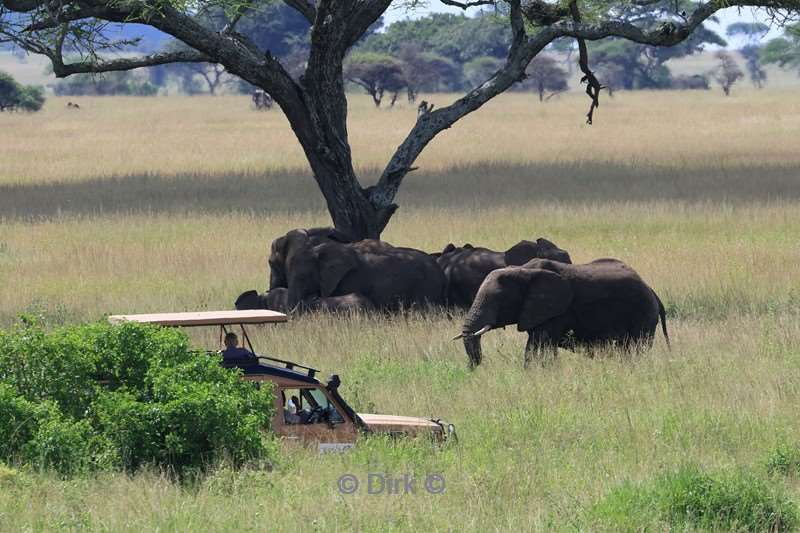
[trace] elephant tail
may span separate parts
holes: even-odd
[[[672,348],[671,347],[667,329],[666,318],[666,313],[665,308],[662,302],[654,290],[653,293],[657,301],[659,309],[659,313],[662,329],[666,342],[668,349]]]

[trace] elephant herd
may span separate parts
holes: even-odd
[[[617,259],[600,259],[583,265],[573,265],[569,253],[543,237],[533,241],[523,240],[502,253],[466,244],[460,248],[450,243],[441,252],[429,253],[411,248],[395,247],[383,241],[369,239],[353,242],[333,228],[295,229],[273,241],[269,256],[269,291],[259,294],[255,289],[242,293],[235,302],[236,309],[269,309],[297,314],[309,311],[340,312],[395,312],[407,309],[457,308],[468,309],[461,334],[471,369],[481,363],[480,337],[489,330],[512,325],[528,334],[524,355],[525,366],[535,356],[555,355],[558,347],[573,349],[581,346],[591,355],[596,346],[612,344],[624,350],[647,348],[651,345],[659,319],[668,344],[664,306],[656,294],[633,269]]]

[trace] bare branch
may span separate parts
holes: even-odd
[[[599,98],[600,92],[603,88],[590,68],[588,62],[588,52],[585,39],[581,38],[577,38],[579,53],[579,66],[584,75],[581,79],[581,83],[587,83],[586,92],[592,101],[587,115],[586,123],[591,125],[593,121],[593,115],[594,111],[599,105]],[[581,21],[581,15],[577,5],[577,0],[572,0],[569,5],[570,11],[574,22],[579,24]]]
[[[495,5],[497,0],[469,0],[465,2],[460,2],[456,0],[439,0],[439,2],[445,5],[459,8],[464,10],[475,7],[490,5]]]
[[[64,64],[58,56],[53,63],[53,70],[56,77],[63,78],[73,74],[82,73],[98,73],[114,71],[122,71],[173,63],[188,63],[213,62],[208,56],[194,50],[165,53],[157,53],[145,56],[133,58],[124,58]]]
[[[285,4],[293,8],[304,16],[309,23],[314,24],[317,12],[315,5],[309,0],[284,0]]]

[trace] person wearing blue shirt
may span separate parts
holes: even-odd
[[[224,339],[225,349],[222,350],[223,360],[228,362],[237,361],[250,360],[255,358],[254,354],[248,350],[239,346],[238,336],[232,332],[226,334]]]

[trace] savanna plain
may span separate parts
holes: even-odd
[[[667,309],[672,350],[659,333],[652,351],[632,357],[609,351],[592,359],[563,350],[553,363],[522,370],[523,335],[509,328],[485,336],[483,365],[470,373],[462,345],[449,339],[460,330],[461,315],[413,313],[392,318],[309,316],[257,332],[254,341],[267,352],[341,375],[343,395],[360,411],[440,417],[457,425],[459,443],[439,449],[427,443],[365,439],[349,453],[328,455],[286,446],[271,469],[220,469],[190,483],[180,483],[157,471],[94,474],[68,479],[35,470],[0,478],[0,529],[8,531],[73,530],[139,531],[338,530],[386,531],[633,530],[759,530],[767,524],[791,525],[800,500],[800,166],[800,102],[796,89],[741,90],[726,98],[718,92],[623,92],[602,101],[593,126],[585,125],[586,95],[568,93],[541,105],[527,94],[501,96],[433,141],[400,191],[398,211],[382,238],[392,243],[431,251],[466,242],[502,250],[520,240],[545,236],[569,251],[576,263],[609,256],[628,262],[659,293]],[[253,112],[246,97],[83,98],[78,112],[56,97],[37,115],[0,115],[0,326],[9,327],[20,312],[40,313],[51,326],[100,319],[112,313],[230,308],[239,292],[268,285],[266,257],[271,240],[292,228],[328,224],[325,208],[287,123],[278,111]],[[365,96],[350,99],[349,132],[356,164],[366,183],[372,180],[416,119],[413,106],[375,109]],[[420,483],[414,494],[340,494],[336,480],[347,473],[366,481],[368,473],[415,476],[441,475],[447,485],[443,494],[429,494]],[[764,522],[750,521],[764,502],[773,502],[787,518]],[[193,334],[197,345],[217,343],[212,332]],[[425,95],[438,106],[446,104],[453,95]],[[682,501],[697,497],[700,502],[688,515]]]

